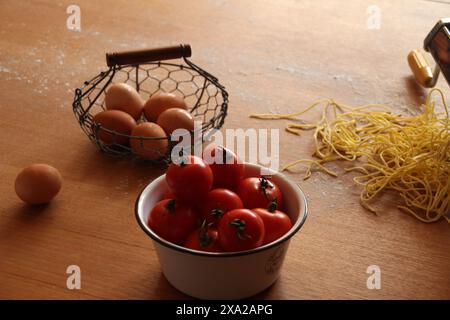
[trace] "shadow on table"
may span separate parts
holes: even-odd
[[[180,291],[171,285],[165,277],[162,272],[160,272],[154,275],[149,271],[148,275],[152,279],[143,279],[140,281],[144,281],[149,285],[143,290],[147,290],[145,294],[139,297],[141,299],[148,299],[152,300],[156,299],[161,300],[190,300],[195,299],[184,294]]]
[[[155,285],[151,287],[152,292],[151,293],[150,299],[155,299],[155,295],[160,299],[169,299],[173,300],[177,299],[184,300],[198,300],[198,299],[187,295],[183,293],[171,285],[165,277],[162,272],[160,272],[156,281]],[[272,290],[276,289],[278,281],[277,281],[262,292],[243,300],[243,301],[248,300],[263,300],[270,299],[271,293],[272,295]]]
[[[404,80],[407,91],[410,98],[415,104],[418,108],[425,102],[425,98],[427,94],[424,88],[419,85],[415,80],[413,76],[412,75],[410,76],[404,77]],[[416,111],[418,110],[413,110]]]
[[[29,205],[21,202],[17,202],[4,211],[8,213],[1,218],[8,220],[0,224],[0,240],[7,241],[11,241],[18,237],[23,237],[25,233],[33,232],[38,225],[40,231],[43,228],[50,227],[47,220],[52,215],[51,212],[56,211],[56,206],[51,203],[43,205]],[[44,213],[46,218],[42,219]]]
[[[87,141],[85,143],[78,145],[77,156],[65,171],[69,173],[69,178],[75,180],[82,181],[87,184],[100,185],[106,188],[113,188],[119,191],[130,192],[137,192],[147,185],[148,183],[164,173],[167,167],[165,164],[153,164],[137,158],[131,157],[116,157],[103,153],[98,150],[90,143]]]

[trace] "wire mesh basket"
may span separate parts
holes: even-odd
[[[157,93],[172,93],[183,98],[194,120],[202,123],[201,127],[190,132],[192,136],[200,137],[200,143],[204,141],[217,129],[223,125],[227,113],[228,101],[228,94],[223,86],[219,83],[218,79],[186,58],[191,57],[191,49],[189,45],[181,45],[172,47],[107,54],[106,58],[109,69],[99,74],[76,89],[73,104],[73,111],[82,129],[92,142],[102,151],[108,154],[119,156],[125,156],[136,155],[130,145],[116,142],[106,143],[99,139],[99,132],[104,131],[116,138],[138,139],[143,148],[145,140],[168,140],[167,152],[162,153],[159,159],[150,162],[170,162],[171,151],[175,144],[172,140],[170,135],[163,137],[139,137],[126,135],[107,129],[94,121],[94,115],[106,109],[104,101],[106,89],[113,83],[126,83],[134,87],[144,100]],[[182,59],[181,63],[171,62],[165,60]],[[138,122],[147,121],[143,115]]]

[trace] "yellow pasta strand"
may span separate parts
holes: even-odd
[[[314,129],[315,150],[313,156],[318,159],[300,159],[285,165],[281,170],[286,170],[300,164],[307,164],[305,179],[310,177],[314,167],[332,176],[338,176],[335,172],[325,167],[325,163],[338,160],[355,162],[354,166],[345,170],[359,173],[354,178],[354,182],[362,187],[360,201],[363,207],[373,212],[376,212],[370,204],[382,193],[389,190],[398,194],[401,201],[398,207],[419,220],[428,223],[438,221],[443,218],[450,224],[450,125],[449,110],[442,90],[434,89],[429,92],[421,114],[413,116],[404,116],[394,113],[388,106],[372,104],[354,108],[338,103],[331,99],[316,102],[300,112],[288,114],[251,114],[250,117],[261,119],[287,119],[299,122],[287,124],[286,131],[299,136],[301,131]],[[322,113],[319,121],[315,123],[304,122],[298,117],[317,107],[322,107]],[[434,92],[438,94],[442,101],[444,113],[438,113],[433,96]]]
[[[337,177],[337,174],[334,172],[328,169],[321,164],[320,161],[307,159],[300,159],[286,165],[282,168],[282,171],[289,169],[289,168],[299,164],[302,163],[310,163],[310,167],[313,165],[315,165],[319,167],[322,170],[332,176]],[[310,176],[306,177],[304,178],[306,179]]]

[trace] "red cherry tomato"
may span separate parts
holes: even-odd
[[[290,218],[287,214],[276,209],[277,208],[276,203],[271,203],[267,209],[261,208],[256,208],[251,210],[259,215],[262,219],[264,223],[265,229],[265,235],[263,245],[270,243],[276,240],[285,234],[291,229],[292,225]]]
[[[161,200],[168,199],[173,199],[175,198],[173,194],[169,189],[163,196]]]
[[[243,203],[245,208],[251,209],[258,208],[267,208],[270,203],[274,200],[277,202],[278,208],[282,208],[282,195],[281,191],[278,186],[274,183],[267,177],[255,177],[247,178],[241,181],[236,192],[241,199]]]
[[[201,205],[200,210],[201,215],[203,219],[206,219],[207,223],[212,223],[216,224],[225,213],[231,210],[235,209],[244,208],[241,200],[237,194],[229,190],[218,188],[220,189],[215,189],[209,192],[205,200]]]
[[[244,176],[244,164],[241,163],[237,155],[230,150],[222,147],[212,145],[206,148],[203,153],[203,158],[210,166],[213,173],[214,180],[213,184],[214,188],[222,188],[235,190]]]
[[[263,220],[255,213],[247,209],[236,209],[225,213],[219,223],[218,229],[219,235],[219,243],[225,251],[231,252],[249,250],[261,246],[264,240],[265,230]]]
[[[148,225],[155,233],[166,240],[176,244],[182,244],[186,238],[194,229],[196,224],[197,218],[193,210],[189,207],[181,203],[174,199],[168,199],[158,202],[152,210],[149,216]]]
[[[176,199],[189,203],[194,203],[205,197],[212,187],[213,177],[210,167],[200,157],[189,155],[182,158],[181,162],[179,165],[172,163],[168,168],[166,172],[166,181],[171,191],[174,195]]]
[[[200,228],[194,231],[189,235],[184,244],[185,247],[191,249],[200,251],[213,252],[221,252],[223,251],[218,241],[218,231],[215,229],[209,227],[205,220]]]

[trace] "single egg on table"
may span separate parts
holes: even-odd
[[[25,202],[32,205],[45,204],[49,202],[57,195],[61,188],[62,184],[62,177],[57,169],[47,164],[33,164],[23,169],[16,178],[15,183],[15,192],[20,199]]]
[[[134,153],[145,159],[150,160],[157,160],[163,157],[167,153],[169,146],[169,142],[166,134],[162,128],[158,125],[154,123],[150,122],[144,122],[137,125],[134,129],[131,134],[130,144],[132,149]],[[153,139],[142,139],[139,137],[148,138],[155,138]]]
[[[101,126],[96,132],[97,138],[103,142],[107,144],[112,144],[129,145],[129,138],[124,136],[118,135],[102,129],[104,128],[113,131],[117,133],[125,135],[129,135],[136,125],[136,121],[128,114],[122,111],[116,110],[108,110],[100,112],[93,117],[93,121],[97,124]]]
[[[156,93],[149,98],[145,103],[143,112],[147,120],[152,122],[156,122],[161,113],[168,109],[173,108],[178,108],[186,110],[189,109],[183,98],[179,97],[172,93]]]
[[[136,121],[140,118],[142,114],[144,103],[144,101],[136,90],[131,86],[125,83],[117,83],[109,86],[106,91],[105,96],[105,106],[107,110],[119,110],[124,112],[132,116]]]
[[[157,124],[162,127],[167,134],[171,134],[177,129],[185,129],[190,131],[194,130],[194,120],[192,115],[187,111],[182,109],[176,108],[171,108],[166,110],[159,116],[157,120]]]

